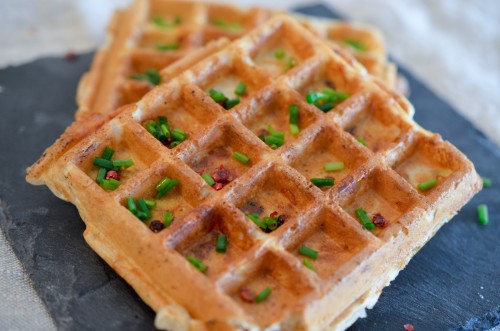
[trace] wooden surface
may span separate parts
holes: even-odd
[[[0,122],[0,161],[0,224],[31,279],[36,290],[46,305],[58,328],[68,330],[105,330],[153,329],[154,314],[125,282],[114,273],[86,244],[82,236],[85,227],[73,205],[55,198],[46,187],[33,187],[24,182],[24,172],[59,135],[72,120],[75,107],[74,96],[79,77],[87,70],[93,54],[85,54],[72,61],[56,58],[41,59],[26,65],[0,70],[0,86],[4,86],[0,98],[0,107],[3,116]],[[350,330],[403,330],[403,324],[412,323],[416,330],[486,330],[500,324],[500,266],[499,262],[500,214],[500,150],[451,108],[403,69],[403,73],[409,80],[412,92],[411,101],[415,104],[417,122],[427,129],[440,133],[458,147],[474,162],[479,173],[492,179],[495,185],[481,192],[415,256],[407,267],[384,292],[373,310],[368,311],[368,317],[357,322]],[[477,223],[476,206],[481,203],[489,204],[491,222],[485,227]],[[321,6],[313,6],[300,10],[306,13],[333,17],[333,13]]]

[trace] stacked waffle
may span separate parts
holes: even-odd
[[[371,29],[335,22],[293,17],[263,9],[241,9],[230,6],[180,1],[137,1],[128,9],[115,15],[111,24],[109,42],[97,54],[90,72],[83,79],[79,90],[77,120],[28,172],[28,182],[47,185],[56,195],[75,204],[87,226],[84,236],[93,249],[132,285],[145,302],[157,312],[156,326],[170,330],[283,329],[345,329],[374,305],[381,292],[423,244],[480,189],[481,183],[471,162],[452,145],[418,126],[412,119],[413,108],[405,98],[393,91],[395,67],[386,63],[380,36]]]

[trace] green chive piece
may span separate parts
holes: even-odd
[[[426,191],[436,186],[437,184],[437,180],[435,179],[431,179],[429,180],[418,184],[417,187],[420,191]]]
[[[134,198],[131,196],[130,195],[127,199],[128,208],[134,215],[137,214],[137,207]]]
[[[271,230],[275,230],[278,226],[278,218],[276,217],[264,217],[262,220],[266,227],[267,228]]]
[[[161,191],[165,189],[165,188],[168,184],[170,181],[171,180],[167,177],[165,177],[157,184],[155,188],[157,191]]]
[[[301,245],[299,249],[299,254],[300,254],[315,260],[318,258],[318,252],[304,245]]]
[[[242,26],[240,24],[236,23],[229,23],[223,20],[219,19],[215,19],[213,22],[214,25],[220,28],[226,29],[233,32],[237,32],[241,30],[242,28]]]
[[[216,184],[215,180],[212,177],[208,172],[204,172],[206,173],[203,173],[201,177],[202,177],[209,186],[212,186]]]
[[[265,139],[265,143],[270,146],[274,145],[277,147],[275,148],[282,146],[284,143],[284,138],[282,138],[274,136],[270,135],[272,136],[266,136]]]
[[[300,130],[297,124],[289,124],[290,133],[294,136],[298,136],[300,134]]]
[[[284,58],[286,54],[285,50],[282,48],[278,48],[280,49],[275,50],[274,55],[276,59],[280,60]]]
[[[99,183],[103,180],[104,180],[107,173],[107,169],[101,167],[100,169],[99,167],[98,173],[96,177],[96,182]]]
[[[288,70],[294,67],[298,64],[297,60],[293,57],[291,57],[286,60],[285,65],[286,70]]]
[[[359,41],[351,39],[344,39],[343,41],[344,43],[357,51],[362,51],[360,52],[367,50],[366,45]]]
[[[361,137],[357,137],[356,140],[364,146],[367,146],[366,141]]]
[[[113,170],[114,168],[113,161],[108,160],[103,158],[97,157],[95,157],[93,163],[95,166],[107,169],[108,170]]]
[[[368,216],[366,211],[362,208],[359,208],[355,210],[356,216],[357,214],[358,219],[367,230],[373,230],[375,226],[371,221]]]
[[[155,17],[151,20],[151,23],[161,28],[172,28],[180,24],[181,24],[182,21],[181,17],[177,15],[172,22],[166,22],[163,17],[159,16]]]
[[[256,225],[265,230],[266,228],[267,230],[267,224],[262,221],[258,215],[250,213],[247,213],[246,216],[256,224]]]
[[[161,76],[158,70],[154,69],[146,69],[143,74],[139,74],[133,75],[131,77],[132,79],[142,81],[146,81],[152,84],[152,85],[156,85],[160,84],[161,80]]]
[[[170,132],[167,125],[163,124],[160,124],[160,128],[164,136],[167,138],[171,136]]]
[[[156,123],[154,121],[150,120],[145,124],[145,128],[146,128],[148,132],[156,138],[158,138],[157,134]]]
[[[315,271],[314,267],[311,261],[305,258],[303,260],[303,264],[309,269],[313,271]]]
[[[206,272],[207,268],[203,263],[202,261],[194,257],[186,257],[187,261],[193,265],[193,266],[201,272],[203,273]]]
[[[106,146],[102,154],[102,158],[107,160],[111,160],[112,157],[114,153],[114,150],[111,148],[107,146]]]
[[[179,49],[180,45],[181,44],[177,42],[174,42],[170,43],[160,43],[155,45],[156,50],[163,51],[170,51]]]
[[[138,218],[142,221],[146,221],[146,220],[151,217],[147,215],[149,214],[143,212],[139,210],[138,210],[136,214],[135,214],[137,218]]]
[[[480,204],[477,208],[478,220],[480,224],[484,225],[488,224],[489,220],[489,217],[488,208],[486,204]]]
[[[484,188],[487,188],[492,186],[492,183],[491,179],[490,179],[486,177],[482,177],[483,185]]]
[[[176,141],[182,142],[187,139],[188,135],[186,132],[181,129],[177,128],[174,128],[171,133],[172,139]]]
[[[237,151],[232,154],[233,158],[240,162],[244,164],[247,164],[250,160],[250,158],[244,154],[240,152]]]
[[[334,178],[311,178],[310,180],[314,185],[318,187],[333,186],[334,184]]]
[[[326,113],[330,111],[330,110],[334,108],[334,104],[330,102],[328,102],[322,105],[317,105],[317,108],[323,112]]]
[[[266,288],[255,296],[255,301],[256,303],[260,303],[269,297],[272,291],[270,287],[266,287]]]
[[[170,143],[170,148],[174,148],[180,144],[182,142],[178,141],[174,141]]]
[[[140,211],[145,214],[146,219],[150,218],[151,217],[151,213],[144,199],[142,198],[137,200],[137,205]]]
[[[99,182],[101,183],[99,183],[102,188],[108,190],[114,190],[118,188],[121,184],[121,182],[116,180],[112,178],[108,179],[104,179]]]
[[[231,99],[226,101],[225,105],[225,109],[228,110],[232,108],[240,103],[240,99],[237,97],[233,99]]]
[[[329,162],[324,165],[324,169],[326,172],[330,172],[339,171],[343,170],[345,166],[343,162]]]
[[[242,96],[246,91],[247,86],[244,82],[240,82],[237,86],[235,90],[234,91],[235,95]]]
[[[297,105],[290,105],[289,108],[289,123],[298,125],[299,123],[299,116],[298,112],[299,110]]]
[[[157,193],[156,198],[158,199],[162,197],[168,192],[180,183],[178,179],[172,179]]]
[[[166,211],[164,217],[163,224],[165,228],[170,226],[173,220],[173,213],[169,211]]]
[[[165,125],[168,125],[168,120],[166,116],[159,116],[157,117],[158,121],[158,124],[163,125],[161,124]]]
[[[225,253],[227,249],[227,236],[223,234],[219,234],[217,238],[216,245],[216,251],[220,253]]]
[[[277,137],[280,138],[284,138],[284,132],[282,131],[275,131],[272,126],[273,125],[268,125],[268,131],[269,131],[271,136]]]
[[[144,199],[145,202],[148,208],[151,209],[155,207],[157,203],[156,202],[155,200],[149,199]]]
[[[132,159],[129,159],[125,160],[113,160],[112,162],[114,167],[119,167],[128,168],[135,164],[134,163]]]
[[[220,103],[226,102],[227,98],[228,99],[223,92],[218,91],[214,89],[210,89],[208,93],[209,93],[209,95],[215,102]]]

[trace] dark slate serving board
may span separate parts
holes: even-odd
[[[130,287],[87,246],[83,239],[84,224],[73,206],[56,198],[47,188],[30,186],[24,182],[25,171],[60,134],[72,120],[75,107],[74,96],[79,77],[88,69],[93,54],[85,54],[70,62],[61,58],[46,58],[24,65],[0,70],[0,108],[2,116],[0,123],[0,225],[59,329],[72,330],[153,330],[154,313],[141,300]],[[403,330],[403,324],[412,323],[416,330],[487,330],[500,324],[500,271],[498,246],[500,235],[500,148],[495,145],[406,70],[400,70],[408,78],[412,92],[411,99],[417,110],[416,119],[425,128],[440,133],[468,155],[475,164],[479,173],[493,179],[494,186],[481,192],[417,254],[407,267],[383,293],[376,307],[368,312],[368,318],[360,320],[349,330]],[[476,206],[480,203],[487,203],[490,209],[490,225],[480,226],[476,219]],[[300,12],[329,17],[337,17],[323,5],[300,8]]]

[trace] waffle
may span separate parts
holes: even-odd
[[[91,247],[118,272],[157,313],[156,327],[174,330],[202,329],[215,330],[243,329],[254,330],[345,329],[375,304],[382,290],[446,221],[450,219],[482,186],[472,163],[451,144],[418,126],[405,110],[409,104],[385,90],[379,81],[357,66],[352,66],[320,39],[288,16],[277,16],[147,94],[136,104],[125,106],[119,114],[66,152],[51,165],[34,174],[28,169],[28,180],[35,184],[45,184],[58,196],[75,204],[86,225],[84,237]],[[106,190],[96,183],[95,157],[103,157],[108,146],[115,150],[113,160],[133,159],[134,165],[121,171],[120,186],[114,190]],[[162,122],[159,116],[166,116],[172,132],[178,127],[186,132],[188,138],[179,144],[157,139],[149,126],[152,121]],[[329,112],[320,111],[324,104],[312,101],[311,90],[327,91],[326,87],[344,95]],[[296,65],[283,71],[283,60],[272,60],[278,48],[296,57]],[[237,105],[227,106],[240,82],[246,82],[246,88]],[[291,105],[298,108],[298,133],[289,128]],[[317,187],[310,182],[312,178],[331,179],[335,181],[333,186]],[[151,210],[133,206],[142,198],[157,201]],[[325,172],[325,165],[332,162],[344,162],[335,172]],[[226,253],[217,252],[221,234],[227,237]],[[424,190],[417,187],[428,180],[435,180],[434,187]],[[174,187],[159,199],[156,195],[176,180]],[[360,210],[364,210],[373,223],[359,220]],[[153,220],[169,219],[162,230]],[[250,159],[234,158],[234,152],[241,153]],[[304,257],[305,248],[317,253],[316,260],[310,252]],[[268,136],[284,138],[280,144]],[[230,98],[221,100],[219,92]],[[215,184],[206,179],[207,172]]]

